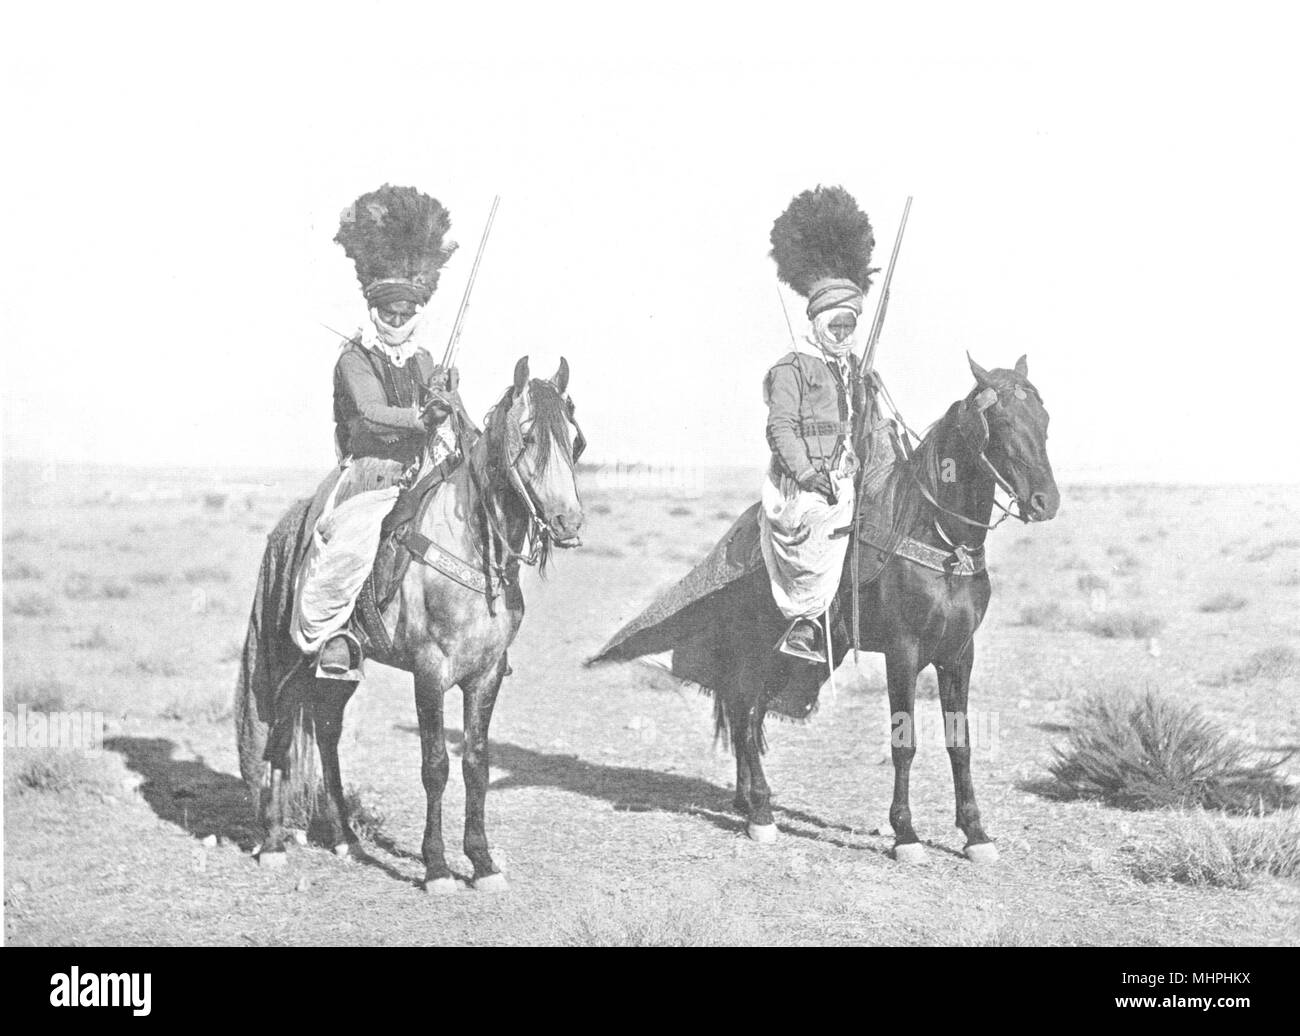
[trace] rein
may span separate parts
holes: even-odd
[[[993,504],[1003,512],[996,522],[989,524],[968,517],[945,507],[936,500],[918,476],[908,454],[897,448],[899,443],[896,431],[890,433],[895,440],[896,448],[913,481],[925,500],[937,510],[970,526],[993,530],[1009,517],[1018,516],[1001,503],[994,494]],[[1006,493],[1013,505],[1020,509],[1021,502],[1015,491],[987,457],[985,447],[978,452],[978,458],[990,473],[996,485]],[[881,390],[881,396],[893,417],[901,427],[920,444],[921,438],[908,425],[895,405],[891,395],[877,372],[872,373]]]

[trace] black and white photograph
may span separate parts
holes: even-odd
[[[4,15],[3,481],[4,943],[11,947],[959,947],[992,969],[1000,948],[1221,949],[1218,962],[1108,978],[1105,1007],[1250,1008],[1226,950],[1300,943],[1300,467],[1296,461],[1300,166],[1294,27],[1283,5],[1117,4],[458,5],[383,1],[369,4],[33,7]],[[145,1003],[79,967],[36,991],[55,1007]]]

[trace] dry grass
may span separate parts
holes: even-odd
[[[1236,594],[1225,591],[1208,598],[1198,606],[1198,611],[1205,613],[1217,613],[1238,611],[1246,607],[1249,603],[1247,599]]]
[[[1275,645],[1258,651],[1248,657],[1245,662],[1226,670],[1205,682],[1212,686],[1244,683],[1259,679],[1275,681],[1294,678],[1300,674],[1300,654],[1288,645]]]
[[[1250,562],[1259,562],[1269,560],[1280,551],[1300,548],[1300,538],[1286,538],[1273,541],[1246,554],[1246,560]]]
[[[91,632],[72,641],[72,647],[81,650],[104,650],[111,649],[114,645],[112,639],[107,635],[102,627],[97,625]]]
[[[3,578],[4,582],[38,580],[43,577],[42,571],[35,566],[24,562],[17,562],[3,566]]]
[[[567,945],[609,947],[700,947],[746,945],[752,942],[752,937],[724,912],[723,905],[715,899],[711,902],[667,900],[644,896],[615,895],[584,904],[577,909],[566,925],[560,941]]]
[[[1297,790],[1278,776],[1284,758],[1262,760],[1257,752],[1205,719],[1199,710],[1149,692],[1142,696],[1090,693],[1077,708],[1066,749],[1055,749],[1055,762],[1048,768],[1066,795],[1099,799],[1126,809],[1146,809],[1193,806],[1235,812],[1280,809],[1297,803]]]
[[[21,703],[30,709],[43,712],[55,712],[74,707],[77,700],[77,691],[74,686],[62,680],[47,677],[38,679],[6,682],[4,692],[4,705],[7,710],[11,710]]]
[[[120,791],[121,780],[114,772],[113,760],[101,753],[89,753],[51,749],[24,749],[7,753],[6,766],[6,791],[17,795],[40,794],[63,794],[82,791],[103,794]]]
[[[1160,632],[1164,626],[1164,620],[1158,616],[1134,609],[1110,611],[1089,618],[1082,626],[1086,631],[1100,637],[1111,639],[1143,639],[1151,637]]]
[[[5,594],[4,599],[4,610],[6,614],[24,617],[41,617],[50,616],[57,613],[58,607],[52,599],[45,594],[29,592],[21,594]]]
[[[217,566],[201,566],[188,569],[184,572],[183,577],[189,584],[210,583],[228,583],[231,579],[231,574],[227,569]]]
[[[1300,878],[1300,813],[1292,809],[1265,816],[1237,819],[1214,818],[1201,811],[1180,818],[1161,843],[1142,845],[1133,850],[1128,865],[1130,872],[1141,881],[1149,883],[1172,882],[1186,885],[1245,889],[1264,876]]]

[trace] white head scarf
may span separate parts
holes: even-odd
[[[829,328],[830,321],[839,314],[848,313],[857,318],[857,313],[849,307],[835,307],[816,314],[811,321],[812,332],[808,337],[809,341],[827,355],[837,360],[843,360],[857,346],[858,328],[838,343]]]
[[[422,306],[399,328],[384,322],[376,307],[369,310],[373,327],[363,330],[363,345],[367,348],[381,352],[387,356],[398,366],[403,366],[418,349],[420,345],[412,339],[424,313]]]

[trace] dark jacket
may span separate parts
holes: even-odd
[[[336,443],[341,456],[376,457],[409,464],[417,459],[426,437],[426,429],[419,419],[417,409],[426,399],[424,389],[434,374],[436,364],[426,350],[417,350],[404,366],[398,366],[382,355],[366,348],[356,338],[343,349],[334,368],[334,409]]]
[[[854,401],[853,413],[861,415],[867,405],[866,387],[860,375],[858,357],[850,355],[850,385],[845,385],[837,366],[819,357],[799,352],[790,352],[770,369],[764,381],[764,397],[768,404],[767,438],[773,453],[772,474],[786,474],[799,480],[816,470],[829,470],[838,460],[838,452],[846,434],[850,434],[849,391]]]

